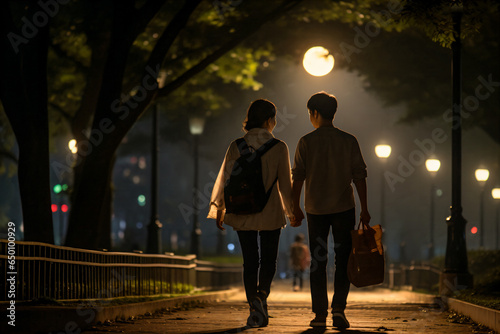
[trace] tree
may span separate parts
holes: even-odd
[[[271,6],[268,2],[220,1],[209,2],[195,1],[139,0],[113,1],[53,0],[51,4],[59,4],[51,21],[51,30],[44,26],[45,35],[37,34],[39,44],[17,40],[20,51],[37,46],[48,54],[51,83],[49,89],[48,108],[37,107],[37,115],[48,110],[68,122],[79,149],[77,156],[68,155],[66,161],[54,163],[51,167],[58,175],[73,174],[72,207],[67,241],[68,245],[93,248],[110,248],[111,174],[116,150],[129,130],[155,99],[160,98],[185,109],[201,110],[200,105],[209,104],[216,111],[228,103],[211,88],[214,83],[231,82],[254,89],[261,87],[255,78],[258,65],[275,54],[301,56],[291,48],[298,46],[283,36],[299,36],[309,29],[326,34],[325,27],[333,25],[344,33],[369,26],[388,31],[387,37],[376,39],[388,43],[404,36],[414,36],[417,44],[421,39],[407,28],[422,26],[420,17],[429,17],[426,7],[417,8],[418,2],[406,1],[404,7],[392,2],[373,0],[349,2],[322,0],[309,1],[302,7],[297,6],[301,1],[282,1]],[[404,102],[419,86],[412,86],[401,70],[391,78],[390,60],[376,67],[370,65],[370,55],[375,55],[377,50],[362,53],[364,60],[343,65],[372,77],[377,70],[387,74],[384,89],[373,89],[390,103]],[[0,97],[18,138],[32,144],[39,138],[43,139],[38,145],[45,145],[45,140],[38,125],[37,132],[23,131],[19,120],[28,119],[28,111],[16,114],[14,99],[29,103],[20,84],[15,99],[11,93],[15,86],[7,87],[11,81],[4,76]],[[20,22],[23,15],[30,18],[40,9],[33,1],[9,1],[3,13],[2,32],[16,31],[22,37],[22,26],[16,28],[12,22]],[[27,81],[26,73],[14,69],[21,56],[11,57],[4,53],[2,65],[12,78],[19,74],[22,81]],[[39,216],[51,226],[49,216],[40,214],[35,218],[25,219],[26,229],[34,231]],[[161,69],[167,73],[166,85],[159,90],[155,81]],[[466,19],[470,31],[477,30],[481,22]],[[48,211],[45,201],[38,208],[38,213]],[[439,81],[435,95],[447,85]],[[37,189],[48,188],[42,177]],[[20,183],[30,178],[20,171]],[[30,240],[40,240],[38,233],[31,233]],[[272,28],[258,30],[272,20]],[[34,158],[25,144],[22,151]],[[38,101],[29,102],[47,104],[42,95]],[[444,42],[447,33],[437,31]],[[23,207],[29,196],[23,191]],[[11,47],[10,40],[4,38],[4,44]],[[411,19],[402,20],[401,12]],[[46,119],[35,124],[45,126]],[[395,77],[406,85],[394,82]],[[287,13],[286,19],[277,19]],[[418,109],[410,104],[410,110]],[[376,76],[377,82],[384,77]]]
[[[24,8],[16,5],[10,8],[11,2],[4,3],[0,21],[1,45],[0,67],[2,75],[0,79],[0,99],[16,137],[19,150],[18,164],[19,184],[22,200],[22,208],[25,225],[25,239],[34,240],[53,243],[53,236],[52,217],[50,209],[49,166],[49,148],[47,98],[47,74],[46,70],[49,29],[47,24],[35,26],[32,20],[37,18],[38,7],[28,2]],[[11,15],[11,10],[15,10],[22,18],[22,26],[16,25]]]
[[[65,11],[81,11],[74,28],[85,33],[86,43],[91,55],[86,65],[84,56],[79,66],[86,68],[86,84],[83,89],[79,107],[74,112],[51,101],[51,107],[60,110],[71,123],[72,131],[78,143],[78,155],[74,162],[51,165],[60,175],[74,167],[73,202],[67,239],[68,245],[93,248],[109,248],[109,224],[111,213],[111,194],[110,185],[114,154],[126,134],[157,94],[166,97],[240,43],[265,23],[285,13],[301,1],[284,1],[271,8],[265,4],[253,6],[237,1],[225,1],[212,4],[200,1],[129,1],[72,1],[64,7],[54,1],[54,20],[60,22],[69,17],[57,13]],[[38,133],[40,145],[48,139],[47,100],[30,100],[43,110],[36,113],[40,120],[32,125],[39,130],[30,136],[20,132],[22,125],[15,122],[20,119],[14,114],[14,94],[7,94],[7,79],[2,87],[2,101],[20,146],[19,179],[25,181],[28,173],[22,170],[24,152],[31,158],[35,157],[35,152],[29,151],[29,144],[21,145],[21,141],[33,143]],[[71,54],[71,48],[55,43],[58,38],[49,38],[49,29],[47,23],[37,36],[40,42],[19,43],[20,48],[39,47],[44,52],[38,63],[33,62],[33,67],[46,68],[47,50],[59,54]],[[150,24],[159,26],[152,50],[139,49],[135,43],[149,28]],[[28,216],[34,211],[26,205],[26,194],[22,192],[25,221],[26,240],[41,240],[39,236],[30,234],[35,220]],[[8,23],[20,18],[16,10],[27,3],[33,15],[44,9],[28,1],[2,12]],[[156,81],[165,59],[170,76],[164,88],[159,91]],[[38,215],[37,219],[51,226],[49,203],[42,204],[46,216]],[[5,58],[5,70],[14,77],[15,73],[10,69],[13,59]],[[142,58],[140,74],[133,72]],[[13,24],[3,27],[4,37]],[[48,144],[42,154],[47,162]],[[48,184],[38,188],[48,192]],[[48,170],[42,172],[48,182]],[[46,193],[44,199],[48,202],[50,196]],[[41,135],[40,129],[45,129],[46,133]],[[25,79],[24,74],[17,77]],[[41,75],[46,81],[47,75]]]

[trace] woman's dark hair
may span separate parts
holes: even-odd
[[[322,91],[311,96],[307,103],[307,108],[312,111],[315,110],[325,119],[329,120],[333,120],[334,117],[337,110],[338,104],[337,99],[332,95]]]
[[[243,123],[243,130],[248,131],[254,128],[260,128],[268,119],[276,116],[276,106],[271,102],[267,100],[263,99],[259,99],[252,102],[249,107],[247,111],[247,115],[245,120]]]

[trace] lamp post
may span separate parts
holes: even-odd
[[[159,139],[159,124],[158,120],[159,116],[159,112],[158,103],[154,102],[152,106],[152,122],[151,159],[152,163],[151,164],[151,211],[150,221],[148,225],[147,250],[147,253],[154,254],[158,254],[162,253],[162,244],[161,231],[162,225],[159,219],[158,208],[158,159],[159,149],[158,145]],[[159,89],[163,88],[166,77],[166,72],[160,71],[157,81]]]
[[[334,65],[334,58],[327,49],[321,46],[315,46],[306,51],[303,58],[303,66],[306,71],[310,74],[314,76],[323,76],[329,73],[333,69]]]
[[[381,169],[381,177],[380,192],[381,190],[380,197],[380,223],[383,227],[384,226],[385,222],[385,186],[384,171],[385,170]],[[381,160],[384,163],[390,155],[391,153],[391,146],[389,145],[377,145],[375,148],[375,152],[376,154]]]
[[[500,188],[493,188],[491,194],[492,192],[492,197],[496,200],[497,204],[496,221],[496,245],[495,243],[496,248],[494,249],[498,250],[499,248],[499,235],[500,215]]]
[[[199,213],[198,202],[198,179],[199,157],[198,151],[199,145],[199,138],[202,133],[204,129],[205,119],[201,117],[191,117],[189,120],[190,131],[194,138],[194,176],[193,199],[193,207],[194,211],[193,218],[193,226],[191,236],[191,243],[190,252],[198,257],[199,257],[200,253],[200,246],[201,230],[198,218]]]
[[[449,295],[457,290],[472,287],[473,281],[472,275],[468,271],[467,250],[465,236],[465,226],[467,222],[462,214],[461,193],[461,162],[462,158],[461,131],[461,121],[462,101],[461,94],[462,84],[461,61],[461,20],[463,11],[463,7],[460,3],[451,7],[451,12],[453,24],[452,60],[452,173],[452,197],[451,214],[447,219],[447,243],[445,257],[445,264],[444,269],[440,276],[440,293],[444,295]]]
[[[484,202],[485,184],[489,177],[489,171],[486,169],[476,169],[475,174],[476,179],[479,183],[481,188],[480,199],[480,205],[479,234],[480,239],[479,243],[479,247],[484,249]]]
[[[435,191],[436,191],[434,181],[435,176],[440,167],[440,161],[437,159],[427,159],[425,163],[426,169],[430,172],[432,179],[431,187],[430,208],[429,234],[429,246],[428,259],[431,260],[434,256],[434,225]]]

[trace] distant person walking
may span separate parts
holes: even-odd
[[[276,107],[272,102],[262,99],[251,102],[244,125],[245,136],[230,143],[212,192],[210,210],[208,218],[216,219],[217,228],[224,230],[223,223],[231,226],[237,232],[243,256],[243,279],[247,300],[250,306],[250,314],[247,320],[247,325],[253,327],[263,327],[268,325],[267,299],[270,293],[271,283],[276,272],[279,240],[282,228],[286,225],[285,214],[293,219],[290,164],[288,148],[284,142],[274,138],[272,132],[276,125]]]
[[[297,144],[292,172],[294,210],[295,220],[291,226],[299,226],[304,216],[299,205],[302,187],[305,182],[305,209],[307,216],[309,246],[312,256],[310,272],[310,281],[312,304],[312,310],[316,315],[309,325],[313,327],[325,327],[328,313],[327,275],[326,270],[328,259],[328,237],[331,229],[333,235],[335,256],[334,294],[331,302],[333,326],[342,329],[350,327],[344,313],[350,286],[347,274],[347,265],[352,245],[350,231],[354,229],[355,221],[355,202],[352,183],[355,185],[360,201],[361,208],[360,219],[363,224],[369,225],[370,217],[367,205],[366,168],[357,139],[352,135],[335,127],[333,121],[337,108],[337,98],[322,91],[311,96],[307,103],[310,122],[317,129],[302,137]]]
[[[309,250],[307,246],[304,242],[305,237],[302,233],[298,233],[295,238],[295,242],[291,244],[290,251],[290,258],[291,266],[293,273],[293,290],[296,291],[302,290],[303,286],[303,274],[305,270],[309,267],[310,263],[310,254]]]

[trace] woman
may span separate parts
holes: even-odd
[[[287,145],[283,142],[279,141],[261,156],[262,176],[265,192],[270,191],[269,198],[262,211],[250,214],[226,213],[227,204],[224,199],[225,188],[228,184],[232,173],[235,162],[241,156],[240,152],[242,145],[235,140],[229,146],[212,193],[210,210],[208,218],[216,219],[217,228],[224,230],[223,224],[231,226],[237,232],[243,256],[243,278],[247,300],[250,306],[250,314],[246,324],[253,327],[263,327],[268,325],[267,302],[270,291],[271,283],[276,271],[279,240],[281,229],[286,226],[285,213],[292,221],[293,215],[291,192],[291,172]],[[253,153],[263,145],[272,141],[274,137],[272,132],[276,125],[276,107],[272,102],[262,99],[251,102],[244,125],[245,135],[243,139]]]

